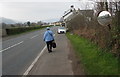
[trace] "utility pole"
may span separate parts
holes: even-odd
[[[108,1],[106,0],[105,3],[105,10],[108,11]]]

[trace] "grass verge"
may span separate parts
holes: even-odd
[[[71,42],[76,52],[75,52],[78,57],[80,56],[80,59],[84,67],[85,71],[87,75],[117,75],[119,74],[118,69],[118,59],[111,54],[112,53],[102,51],[98,46],[92,43],[88,40],[79,36],[75,35],[70,35],[72,34],[68,33],[66,34],[68,38]]]

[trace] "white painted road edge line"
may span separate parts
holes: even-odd
[[[28,75],[31,70],[40,57],[43,53],[47,47],[47,45],[45,45],[45,46],[39,54],[35,59],[33,62],[28,68],[23,75],[26,76],[24,75]]]
[[[38,36],[39,35],[36,35],[30,38],[31,39],[32,39]]]
[[[25,41],[22,41],[18,43],[11,46],[0,51],[1,52],[5,51],[9,49],[18,45],[24,42]]]

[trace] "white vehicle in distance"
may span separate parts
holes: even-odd
[[[66,28],[65,27],[62,27],[58,28],[57,34],[58,32],[58,34],[65,33],[66,33]]]

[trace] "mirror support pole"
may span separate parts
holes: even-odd
[[[108,26],[109,30],[111,30],[111,28],[110,24],[106,25]]]

